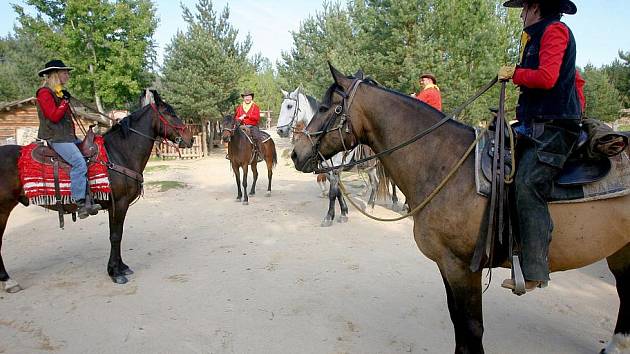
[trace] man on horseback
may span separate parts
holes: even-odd
[[[238,122],[248,128],[256,150],[257,158],[259,162],[263,160],[262,137],[258,125],[260,118],[260,109],[257,104],[253,101],[254,95],[253,91],[249,90],[245,90],[241,95],[243,99],[243,103],[236,108],[235,118]]]
[[[74,69],[66,66],[61,60],[51,60],[37,74],[44,79],[42,85],[36,92],[39,123],[38,139],[46,141],[52,149],[64,159],[71,167],[70,175],[72,200],[76,203],[78,216],[82,219],[86,218],[90,215],[96,215],[100,209],[100,205],[91,203],[90,198],[86,204],[87,186],[87,167],[85,159],[77,146],[80,141],[75,134],[69,101],[72,95],[63,87],[69,81],[69,71]]]
[[[437,81],[435,76],[431,74],[426,73],[421,76],[419,81],[422,86],[422,90],[415,95],[416,98],[426,103],[439,111],[443,110],[442,109],[442,105],[441,94],[438,86],[437,85]]]
[[[524,28],[521,39],[521,56],[519,66],[503,66],[498,73],[499,80],[510,80],[521,88],[516,113],[520,125],[515,129],[520,136],[519,144],[518,167],[515,179],[515,201],[523,264],[523,273],[528,291],[546,285],[549,279],[548,251],[553,225],[548,209],[547,200],[553,186],[554,177],[559,173],[579,137],[582,109],[576,81],[576,44],[571,30],[560,20],[563,14],[576,14],[577,6],[570,0],[508,0],[503,5],[507,7],[520,7]],[[506,279],[501,286],[514,290],[515,285],[513,279]]]

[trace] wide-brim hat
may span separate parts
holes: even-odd
[[[69,71],[74,69],[71,67],[66,66],[61,60],[51,60],[44,65],[44,69],[43,69],[38,72],[38,76],[42,77],[44,75],[50,72],[57,70],[67,70]]]
[[[241,97],[250,96],[254,97],[254,92],[251,90],[244,90],[244,91],[241,95]]]
[[[538,0],[541,1],[555,1],[560,3],[560,12],[566,14],[572,15],[577,13],[577,6],[570,0]],[[523,7],[526,0],[507,0],[502,6],[514,8],[519,8]]]
[[[429,73],[425,73],[420,76],[420,79],[424,78],[428,78],[432,80],[434,85],[437,84],[437,80],[435,76],[433,74]]]

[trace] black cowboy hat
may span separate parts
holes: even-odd
[[[244,91],[241,95],[241,97],[249,96],[253,96],[251,97],[254,98],[254,92],[251,90],[244,90]]]
[[[425,73],[420,76],[420,79],[424,78],[428,78],[431,79],[434,85],[437,84],[437,80],[435,76],[434,75],[429,73]]]
[[[572,15],[577,13],[577,6],[570,0],[536,0],[539,1],[555,1],[560,3],[560,12],[567,14]],[[508,0],[502,5],[506,7],[518,8],[523,7],[526,0]]]
[[[42,77],[43,75],[56,70],[67,70],[69,71],[74,69],[71,67],[66,66],[61,60],[51,60],[44,65],[44,69],[43,69],[38,72],[38,76]]]

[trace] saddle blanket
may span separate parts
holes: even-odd
[[[32,152],[38,146],[37,142],[23,147],[18,162],[19,176],[26,196],[31,204],[43,206],[52,205],[56,204],[53,164],[43,164],[33,159]],[[108,175],[108,167],[100,162],[107,163],[108,159],[104,146],[104,140],[102,136],[96,136],[94,142],[98,148],[98,154],[95,161],[88,161],[88,184],[92,193],[93,199],[103,201],[108,200],[111,192]],[[71,204],[71,183],[69,173],[69,167],[65,162],[60,164],[59,173],[59,183],[61,198],[63,204]]]
[[[611,169],[607,176],[596,182],[575,186],[561,186],[555,183],[549,203],[574,203],[591,201],[619,197],[630,194],[630,160],[626,151],[610,158]],[[475,181],[477,193],[483,196],[487,197],[491,189],[491,183],[485,176],[482,170],[481,161],[486,145],[489,141],[489,136],[486,134],[479,142],[476,147],[475,156]],[[475,129],[477,136],[483,131]]]

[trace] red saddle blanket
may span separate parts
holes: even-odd
[[[19,176],[26,196],[31,204],[38,205],[52,205],[56,204],[53,164],[43,164],[33,159],[32,152],[39,144],[33,143],[22,148],[18,163]],[[108,199],[111,192],[108,175],[108,167],[104,164],[108,161],[106,152],[104,146],[104,140],[102,136],[96,136],[94,142],[98,148],[98,153],[94,159],[88,162],[88,183],[94,199],[103,201]],[[62,162],[59,169],[59,183],[61,198],[63,204],[71,204],[71,183],[69,173],[69,166]]]

